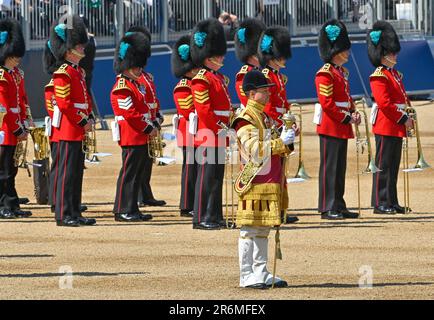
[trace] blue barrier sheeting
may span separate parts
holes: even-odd
[[[407,91],[412,92],[434,91],[434,60],[427,42],[423,41],[401,41],[402,48],[396,68],[404,74],[404,84]],[[297,47],[292,50],[292,57],[287,63],[287,67],[282,71],[288,76],[287,91],[289,100],[316,99],[316,93],[314,83],[315,73],[323,64],[318,55],[318,47]],[[150,57],[146,70],[154,75],[158,95],[163,109],[175,109],[172,92],[178,80],[170,72],[170,53]],[[366,44],[358,43],[352,45],[352,53],[354,57],[345,66],[350,70],[350,87],[352,95],[365,95],[362,80],[370,95],[369,76],[375,69],[368,60]],[[95,66],[93,79],[93,91],[102,115],[109,115],[113,114],[110,103],[110,92],[115,80],[115,75],[113,71],[113,59],[95,61]],[[234,51],[228,51],[221,72],[230,78],[230,92],[233,103],[239,103],[234,86],[234,79],[241,66],[240,62],[236,59]],[[356,62],[362,78],[360,79],[355,63]]]

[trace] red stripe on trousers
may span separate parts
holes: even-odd
[[[201,180],[200,185],[199,198],[199,202],[198,219],[199,224],[201,221],[201,214],[202,196],[203,179],[204,173],[204,165],[206,164],[203,164],[202,167]],[[204,153],[205,155],[205,152]]]
[[[122,201],[122,190],[124,182],[125,175],[127,163],[130,156],[130,149],[128,149],[127,152],[127,156],[123,165],[123,172],[122,176],[120,189],[119,192],[119,196],[118,209],[118,213],[120,213],[120,209]]]
[[[376,188],[376,205],[378,208],[379,204],[379,175],[380,175],[377,171]],[[379,165],[381,165],[382,161],[383,145],[383,136],[381,136],[380,151]],[[381,168],[380,169],[381,171]]]
[[[64,201],[64,191],[65,179],[67,168],[68,151],[68,147],[65,142],[66,152],[64,163],[64,171],[62,181],[62,192],[61,209],[61,220],[63,220]]]
[[[189,166],[188,165],[189,161],[188,154],[188,149],[186,149],[186,168],[184,179],[185,179],[184,188],[184,209],[186,209],[188,193],[188,170]]]
[[[323,160],[324,164],[323,165],[323,212],[325,211],[326,203],[326,182],[325,184],[326,178],[326,144],[327,140],[324,138],[323,137],[324,144],[323,151],[324,155]]]

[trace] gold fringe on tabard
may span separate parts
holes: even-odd
[[[265,183],[261,184],[253,184],[250,190],[245,194],[239,198],[237,214],[237,225],[241,226],[245,225],[252,226],[266,226],[273,227],[281,224],[281,210],[286,210],[288,206],[288,196],[285,188],[283,196],[283,204],[281,198],[281,189],[280,184],[274,183]],[[245,208],[243,211],[243,203],[245,200]]]

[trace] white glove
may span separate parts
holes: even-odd
[[[4,131],[0,131],[0,144],[3,144],[5,136],[5,135]]]
[[[284,144],[287,145],[291,144],[294,142],[295,138],[295,133],[293,129],[286,129],[286,127],[283,127],[282,133],[281,133],[280,137]]]

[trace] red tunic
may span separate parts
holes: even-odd
[[[115,84],[111,92],[111,102],[113,111],[120,128],[120,137],[119,146],[136,146],[148,144],[148,134],[152,131],[153,127],[151,121],[147,116],[149,112],[148,107],[144,99],[144,87],[137,82],[123,76],[118,76]]]
[[[242,88],[243,81],[246,74],[250,71],[254,69],[259,69],[254,66],[249,64],[245,64],[240,70],[237,74],[235,80],[235,88],[238,97],[243,108],[247,105],[248,98],[244,92]]]
[[[378,107],[378,111],[375,123],[373,125],[373,130],[374,134],[399,137],[404,137],[408,134],[404,124],[408,118],[404,110],[407,105],[410,105],[402,80],[402,75],[395,70],[384,67],[378,67],[370,77],[370,83],[373,95]]]
[[[348,70],[343,67],[336,67],[331,64],[326,64],[316,73],[315,83],[319,102],[322,108],[322,117],[321,124],[317,126],[317,133],[338,138],[345,139],[354,138],[352,127],[350,123],[351,117],[351,112],[355,110],[354,103],[350,94],[348,76]]]
[[[282,121],[278,119],[290,109],[290,105],[287,100],[285,84],[287,83],[287,77],[278,71],[268,66],[261,71],[266,77],[270,83],[276,84],[272,87],[270,87],[270,98],[263,111],[277,124],[278,128],[282,125]]]
[[[89,96],[87,92],[84,74],[79,66],[64,63],[53,75],[55,100],[59,109],[62,114],[60,125],[58,129],[58,139],[66,141],[82,141],[84,138],[84,126],[88,123],[88,118],[91,108]]]
[[[14,77],[18,87],[18,91],[20,96],[20,106],[19,104],[21,122],[24,123],[24,121],[29,120],[29,117],[27,113],[28,99],[25,88],[24,76],[24,72],[20,69],[16,67],[12,70],[12,74]]]
[[[177,139],[177,145],[180,147],[189,146],[193,146],[194,140],[194,136],[189,133],[189,114],[195,112],[192,93],[191,88],[191,79],[184,78],[179,81],[174,90],[173,96],[179,118],[178,122]]]
[[[217,124],[220,121],[229,126],[229,121],[231,109],[231,103],[228,88],[228,79],[221,74],[204,68],[199,71],[197,75],[193,78],[191,87],[192,87],[194,106],[198,116],[198,131],[195,137],[195,146],[222,147],[226,145],[225,139],[219,139],[217,135],[218,131],[223,128]]]
[[[2,125],[0,131],[4,131],[4,140],[2,145],[8,145],[13,146],[17,145],[17,137],[24,132],[22,125],[19,108],[20,102],[19,89],[12,73],[14,71],[1,67],[0,68],[0,105],[6,109],[6,115],[4,116]]]
[[[54,105],[56,104],[54,92],[54,81],[52,78],[49,83],[45,86],[45,105],[48,116],[52,119],[53,119]],[[51,129],[51,135],[49,138],[50,142],[57,142],[59,141],[58,136],[58,129],[52,126]]]
[[[138,80],[139,84],[143,85],[146,89],[145,98],[146,103],[147,103],[150,110],[150,116],[153,122],[154,121],[155,121],[160,110],[160,103],[157,97],[156,93],[156,89],[153,77],[150,73],[143,72],[141,76]]]

